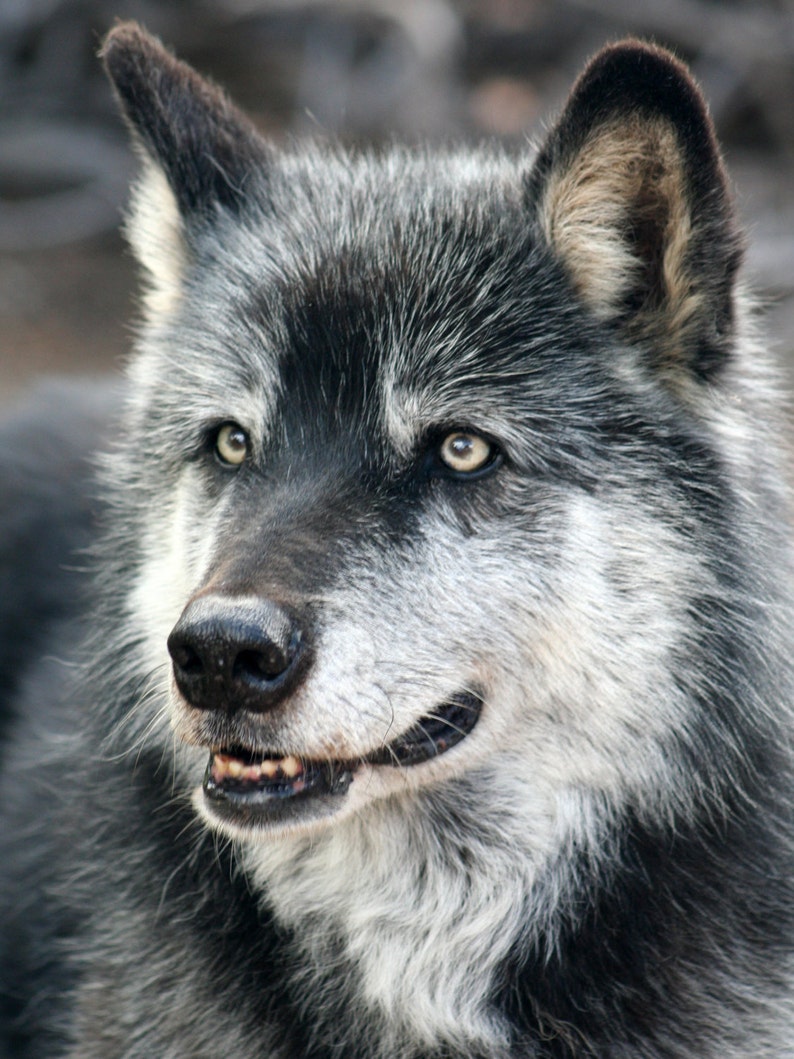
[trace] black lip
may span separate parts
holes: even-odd
[[[482,705],[481,697],[472,693],[459,693],[437,710],[435,714],[424,718],[396,740],[366,757],[367,762],[374,765],[416,765],[444,753],[463,740],[475,726],[479,718]]]
[[[417,765],[445,753],[464,739],[476,725],[482,708],[482,698],[474,693],[463,692],[454,696],[395,740],[356,761],[323,761],[303,760],[298,776],[288,776],[279,771],[276,775],[253,780],[225,777],[219,782],[213,774],[213,762],[217,751],[211,753],[203,784],[205,797],[218,815],[241,826],[271,822],[286,822],[306,815],[321,816],[334,812],[333,802],[347,792],[356,769],[362,764],[402,767]],[[239,748],[232,748],[223,752],[246,763],[261,761],[264,755]]]

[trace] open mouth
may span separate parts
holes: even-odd
[[[324,816],[336,810],[329,802],[349,789],[355,771],[362,765],[406,767],[416,765],[440,756],[459,743],[472,731],[480,716],[482,701],[479,696],[469,693],[459,693],[393,741],[359,759],[347,761],[303,759],[295,755],[278,755],[246,750],[240,747],[212,749],[203,784],[204,795],[217,815],[241,825],[276,821],[300,814],[309,803]]]

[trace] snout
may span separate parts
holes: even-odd
[[[232,713],[244,710],[259,713],[273,710],[294,691],[307,669],[309,653],[306,633],[298,621],[277,603],[268,599],[208,595],[197,597],[188,604],[170,635],[167,644],[172,659],[174,677],[180,692],[189,704],[198,709]]]

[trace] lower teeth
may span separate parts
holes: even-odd
[[[205,794],[213,800],[240,799],[256,801],[261,798],[268,803],[274,800],[286,799],[305,792],[312,792],[332,795],[345,793],[353,778],[353,770],[338,763],[305,764],[296,758],[270,759],[263,763],[248,765],[238,759],[225,754],[212,754],[205,776],[204,785]],[[237,769],[228,768],[232,760],[242,767],[241,775],[235,775]],[[261,765],[267,765],[267,771]]]
[[[249,764],[231,755],[223,753],[215,753],[212,758],[211,769],[212,778],[217,783],[222,783],[228,780],[235,780],[256,783],[262,780],[294,780],[304,772],[303,765],[297,757],[290,755],[277,759],[267,759],[261,762]]]

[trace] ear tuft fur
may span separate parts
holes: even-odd
[[[724,360],[732,332],[732,286],[740,254],[730,194],[711,119],[701,93],[685,67],[667,51],[635,40],[605,48],[589,65],[575,85],[562,116],[539,154],[527,185],[528,198],[542,235],[565,267],[579,296],[601,320],[614,325],[629,338],[652,349],[660,366],[706,376]]]
[[[139,179],[133,187],[132,199],[125,227],[125,234],[136,258],[144,270],[143,306],[149,319],[161,318],[170,314],[178,304],[182,295],[183,279],[189,256],[183,221],[172,191],[161,169],[148,160]]]

